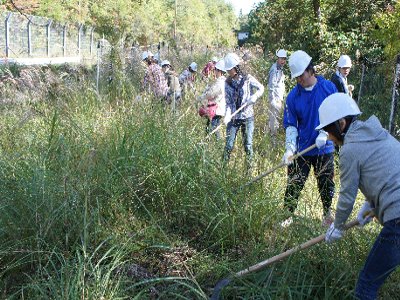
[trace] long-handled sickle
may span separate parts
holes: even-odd
[[[281,163],[270,169],[255,177],[248,182],[241,186],[240,189],[252,184],[253,183],[259,180],[278,169],[286,165],[283,161]],[[314,144],[299,152],[297,153],[290,158],[292,161],[296,159],[304,154],[308,152],[316,147],[316,144]]]
[[[231,115],[231,119],[242,110],[248,105],[247,103],[245,104],[240,107],[234,112]],[[219,129],[223,124],[222,122],[221,124],[217,126],[214,130],[209,133],[206,138],[208,138],[214,133],[219,130]]]
[[[210,300],[218,300],[221,292],[224,287],[225,287],[235,278],[241,277],[248,274],[259,270],[274,263],[284,259],[293,254],[300,251],[308,248],[324,240],[326,235],[324,234],[309,240],[297,246],[286,251],[254,265],[247,268],[234,274],[230,277],[220,280],[215,286]],[[359,224],[358,220],[353,220],[345,225],[344,227],[346,230],[351,228]]]

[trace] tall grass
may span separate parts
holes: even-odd
[[[282,200],[286,182],[285,169],[280,170],[242,190],[241,185],[250,179],[246,173],[244,152],[239,137],[230,162],[225,166],[222,161],[223,140],[205,140],[204,121],[197,117],[194,101],[186,100],[176,113],[153,97],[136,98],[138,86],[121,77],[100,94],[89,84],[64,78],[65,83],[42,100],[1,106],[0,161],[0,283],[1,297],[9,299],[206,299],[218,280],[325,232],[321,225],[321,205],[314,178],[310,178],[300,200],[295,224],[284,231],[277,226],[284,218]],[[358,272],[379,228],[374,225],[365,231],[354,230],[342,241],[331,247],[322,244],[294,255],[287,260],[265,270],[236,280],[223,291],[223,298],[264,299],[350,299]],[[263,133],[266,96],[256,107],[260,116],[256,122],[254,175],[279,163],[283,148],[283,135],[279,137],[280,146],[271,148],[269,138]],[[389,285],[383,289],[382,295],[392,295],[399,291],[397,286]]]

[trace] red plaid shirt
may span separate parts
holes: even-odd
[[[153,93],[155,96],[164,97],[167,95],[168,91],[168,85],[163,72],[162,71],[161,67],[156,64],[152,64],[148,66],[148,67],[145,74],[143,84],[145,90]]]
[[[211,75],[214,79],[214,75],[213,71],[215,68],[215,64],[211,61],[209,62],[208,62],[202,71],[203,76],[208,78]]]

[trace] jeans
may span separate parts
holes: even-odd
[[[254,116],[246,119],[238,119],[230,121],[227,125],[226,134],[226,142],[224,156],[224,160],[227,161],[230,159],[230,155],[233,149],[236,137],[239,129],[241,129],[243,140],[243,145],[245,149],[246,155],[247,153],[248,162],[251,162],[253,154],[253,149],[252,145],[253,141],[254,125]]]
[[[333,178],[334,176],[334,160],[333,153],[330,154],[298,157],[291,165],[288,165],[288,180],[284,200],[284,208],[293,213],[297,206],[298,199],[310,172],[312,166],[314,169],[314,173],[317,180],[318,187],[323,206],[323,212],[325,216],[330,209],[335,189]]]
[[[222,116],[216,115],[212,118],[211,122],[209,119],[208,119],[206,127],[206,133],[208,134],[212,132],[215,128],[219,126]],[[219,140],[221,135],[219,131],[215,131],[216,139]]]
[[[385,223],[372,248],[368,256],[364,266],[360,273],[356,287],[356,298],[363,300],[368,300],[377,299],[378,290],[387,278],[400,264],[400,218],[395,219]]]

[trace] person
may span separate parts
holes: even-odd
[[[157,64],[153,58],[153,54],[149,51],[144,51],[142,54],[142,60],[146,63],[147,67],[144,78],[143,83],[143,89],[151,93],[155,96],[164,99],[166,98],[168,91],[168,85],[160,66]]]
[[[242,131],[244,148],[247,155],[247,170],[251,172],[251,166],[253,154],[253,147],[252,149],[254,126],[254,111],[253,106],[262,95],[264,92],[264,86],[255,78],[252,75],[244,73],[240,66],[241,60],[235,53],[229,53],[224,57],[225,68],[229,76],[226,81],[225,87],[226,105],[226,112],[224,122],[227,126],[226,133],[226,142],[224,154],[224,161],[227,162],[230,158],[231,153],[233,148],[237,133],[240,129]],[[232,117],[233,113],[243,106],[245,106],[241,111]]]
[[[242,57],[242,59],[245,64],[249,62],[251,60],[252,56],[251,52],[247,50],[248,51],[245,51]]]
[[[354,86],[352,85],[348,85],[347,78],[350,72],[350,70],[352,66],[351,58],[347,55],[341,55],[338,61],[337,66],[338,68],[335,73],[332,74],[331,80],[335,85],[338,91],[344,93],[348,94],[352,97],[352,91],[354,90]]]
[[[315,131],[315,127],[319,124],[318,109],[324,99],[337,91],[334,84],[320,75],[316,75],[311,57],[305,51],[299,50],[293,53],[289,58],[289,65],[292,79],[296,78],[297,84],[289,93],[287,97],[283,123],[286,132],[285,143],[285,152],[282,160],[287,166],[287,184],[284,199],[284,208],[291,216],[281,223],[283,228],[291,224],[293,220],[292,215],[297,207],[298,199],[312,167],[317,180],[319,191],[323,206],[323,213],[322,226],[329,226],[333,219],[330,210],[335,187],[333,179],[334,175],[334,156],[333,158],[334,147],[332,141],[327,141],[327,133],[323,131]],[[293,161],[291,159],[295,152],[303,150],[316,143],[317,148],[312,149],[299,158]]]
[[[268,126],[270,135],[271,134],[273,142],[275,142],[275,137],[279,128],[279,121],[281,117],[282,111],[282,105],[284,97],[285,89],[285,76],[283,71],[283,67],[286,63],[287,55],[286,51],[283,49],[281,49],[276,52],[277,60],[271,67],[269,72],[268,87],[269,113],[269,119]]]
[[[218,62],[218,58],[217,57],[213,57],[205,66],[202,71],[202,74],[203,78],[207,78],[208,79],[211,75],[215,80],[215,73],[213,72],[215,68],[216,63]]]
[[[344,93],[336,93],[326,98],[319,108],[319,115],[320,123],[316,130],[324,129],[329,135],[329,139],[341,147],[339,158],[340,182],[341,186],[334,221],[326,233],[326,242],[330,243],[342,238],[344,231],[343,227],[352,212],[359,187],[365,199],[357,215],[360,226],[364,226],[372,220],[371,211],[383,227],[373,245],[358,278],[355,291],[356,299],[377,299],[378,291],[386,279],[400,264],[400,143],[382,127],[378,119],[374,115],[365,121],[361,121],[356,118],[361,113],[355,101],[348,95]]]
[[[161,60],[160,59],[160,53],[159,51],[155,53],[153,57],[154,60],[156,64],[160,65]]]
[[[184,95],[187,91],[189,87],[195,95],[196,93],[196,89],[194,84],[196,77],[197,68],[197,64],[193,61],[188,67],[188,68],[183,71],[179,76],[179,82],[181,86],[182,90],[182,98],[184,98]]]
[[[225,83],[226,79],[225,74],[225,67],[224,60],[221,60],[216,63],[214,70],[215,75],[216,79],[214,83],[205,90],[205,91],[199,98],[205,108],[206,107],[212,105],[216,105],[215,114],[214,116],[207,116],[208,118],[206,128],[206,132],[208,133],[212,132],[215,128],[219,126],[221,120],[225,115],[226,106],[225,93]],[[216,135],[217,139],[219,139],[221,134],[217,130]]]
[[[171,104],[172,103],[174,108],[178,105],[179,105],[181,98],[181,89],[180,85],[179,80],[171,65],[171,64],[168,60],[164,60],[161,62],[161,66],[166,78],[169,89],[167,93],[166,99],[167,103]]]

